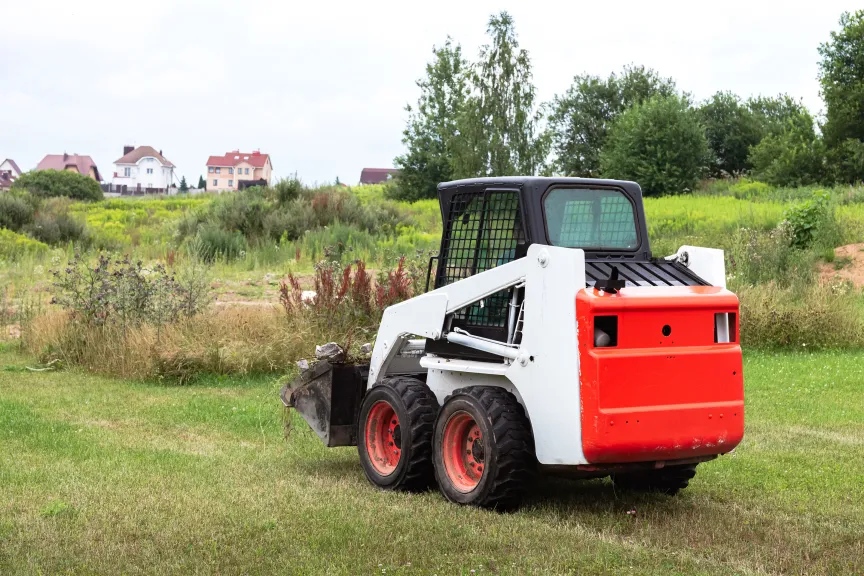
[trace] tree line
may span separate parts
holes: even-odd
[[[548,102],[538,102],[532,80],[532,64],[527,51],[520,47],[512,17],[506,12],[491,16],[487,28],[488,40],[473,63],[464,56],[461,46],[448,37],[443,46],[433,48],[433,57],[418,85],[421,93],[416,104],[407,106],[409,117],[403,136],[406,152],[394,160],[401,172],[391,194],[406,201],[435,196],[438,182],[471,177],[513,175],[558,175],[625,179],[639,182],[647,196],[690,192],[702,178],[749,177],[777,186],[862,182],[864,178],[864,10],[840,15],[840,29],[819,47],[819,79],[826,112],[817,121],[800,100],[786,94],[773,97],[756,96],[745,99],[724,90],[699,103],[672,80],[645,66],[629,65],[605,78],[588,74],[576,75],[567,91]]]

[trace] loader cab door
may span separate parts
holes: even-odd
[[[434,287],[438,288],[525,256],[528,245],[519,188],[491,188],[455,192],[448,205],[443,207],[444,227]],[[480,336],[506,340],[508,308],[511,292],[507,290],[492,295],[456,313],[453,318],[453,324]]]

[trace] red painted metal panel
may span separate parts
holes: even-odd
[[[576,300],[579,336],[582,438],[584,455],[591,463],[611,463],[668,460],[726,453],[737,445],[743,437],[743,380],[741,350],[738,344],[737,325],[733,329],[733,343],[715,343],[714,327],[715,313],[738,313],[738,301],[735,295],[721,287],[626,288],[615,294],[607,294],[591,289],[580,290]],[[617,346],[604,348],[594,348],[594,316],[618,316]]]

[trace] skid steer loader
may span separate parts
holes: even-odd
[[[731,451],[743,438],[743,359],[738,341],[738,298],[725,289],[724,258],[721,250],[684,246],[673,256],[655,259],[651,253],[640,187],[634,182],[571,178],[501,177],[441,183],[438,190],[444,226],[439,254],[430,260],[427,282],[434,289],[385,310],[368,367],[318,364],[281,392],[284,404],[295,407],[327,446],[357,445],[362,467],[370,483],[384,489],[423,490],[435,485],[451,502],[501,509],[517,508],[537,470],[587,478],[609,476],[618,487],[676,493],[694,476],[696,465]]]

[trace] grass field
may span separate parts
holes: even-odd
[[[504,515],[449,505],[435,491],[420,496],[377,492],[363,480],[355,449],[323,449],[304,423],[294,416],[287,439],[275,379],[209,380],[187,387],[169,387],[95,377],[79,371],[33,373],[25,369],[28,359],[0,348],[0,574],[116,573],[293,574],[860,574],[864,571],[864,356],[853,353],[745,354],[747,421],[745,441],[733,454],[701,466],[692,486],[675,498],[616,493],[609,481],[540,480],[528,505],[519,513]]]

